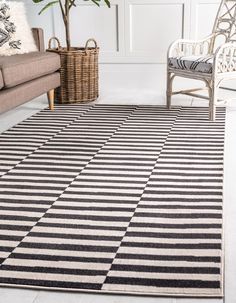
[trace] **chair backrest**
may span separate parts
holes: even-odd
[[[213,34],[216,34],[216,37],[212,39],[211,48],[212,52],[215,46],[216,40],[219,36],[224,40],[223,43],[226,43],[232,41],[236,41],[236,0],[222,0],[220,5],[214,25],[213,30]]]

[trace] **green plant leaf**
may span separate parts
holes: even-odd
[[[91,0],[92,2],[98,6],[99,6],[101,5],[97,2],[101,0]]]
[[[39,3],[45,0],[31,0],[35,3]]]
[[[57,0],[55,1],[53,1],[48,3],[40,10],[39,15],[45,11],[47,9],[53,5],[57,3],[59,3],[59,1]],[[38,0],[34,0],[36,1]],[[44,0],[40,0],[42,1]]]
[[[104,0],[106,4],[109,8],[111,7],[110,2],[109,0]]]
[[[70,5],[76,7],[75,1],[71,0],[70,1]]]

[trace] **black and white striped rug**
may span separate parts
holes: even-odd
[[[169,111],[162,107],[153,106],[72,105],[57,107],[55,111],[44,110],[0,135],[0,285],[84,291],[176,296],[208,296],[219,297],[223,295],[222,206],[223,162],[225,109],[218,108],[216,122],[208,121],[208,108],[177,107]]]

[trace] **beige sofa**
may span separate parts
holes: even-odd
[[[60,85],[60,75],[59,71],[60,65],[60,58],[58,54],[50,52],[45,52],[44,43],[43,30],[38,28],[33,28],[32,31],[39,51],[26,54],[7,56],[0,56],[0,113],[7,111],[36,97],[40,96],[41,94],[48,93],[49,108],[53,110],[54,100],[54,89]]]

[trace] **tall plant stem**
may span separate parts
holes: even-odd
[[[70,2],[69,0],[65,0],[64,5],[63,7],[62,0],[59,0],[60,7],[62,15],[65,28],[66,42],[68,52],[69,51],[71,47],[70,36],[70,6]]]
[[[70,36],[70,2],[69,0],[65,0],[65,21],[64,19],[65,29],[66,38],[67,50],[69,51],[71,47]]]
[[[67,50],[69,51],[71,47],[70,36],[70,25],[69,14],[66,18],[66,20],[64,22],[65,26],[65,30],[66,40]]]

